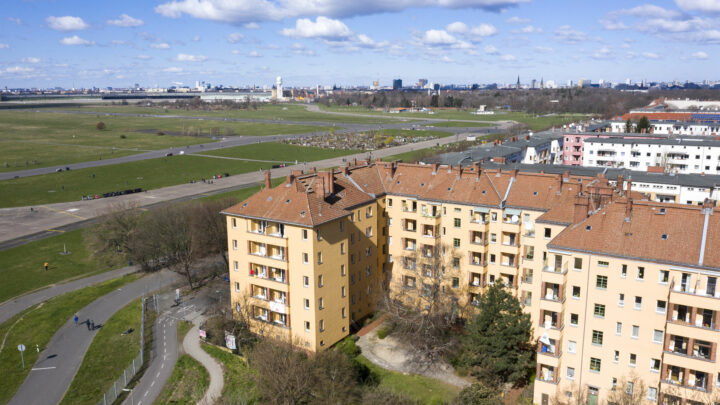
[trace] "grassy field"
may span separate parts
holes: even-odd
[[[485,127],[492,126],[493,124],[477,122],[472,122],[450,121],[442,121],[444,122],[439,122],[427,125],[427,127],[446,127],[444,128],[453,127]]]
[[[379,384],[395,392],[407,395],[409,397],[419,401],[424,404],[432,405],[449,403],[456,397],[460,390],[459,388],[442,382],[438,380],[418,375],[409,375],[384,369],[367,360],[364,356],[358,355],[357,360],[369,368],[373,374],[379,378]]]
[[[137,279],[138,275],[129,275],[56,297],[22,312],[0,325],[0,341],[5,339],[5,346],[0,353],[0,370],[2,370],[2,384],[0,384],[0,404],[8,403],[26,377],[37,360],[38,354],[34,347],[38,345],[42,351],[59,328],[69,320],[77,312],[98,298]],[[19,354],[15,348],[21,343],[25,344],[28,349],[24,352],[26,368],[22,370]]]
[[[0,277],[3,281],[0,285],[0,303],[17,296],[55,283],[74,278],[87,276],[103,272],[120,267],[120,262],[109,266],[90,257],[90,253],[87,249],[82,230],[76,230],[26,244],[0,252]],[[65,245],[72,254],[68,255],[61,255]],[[49,270],[45,271],[43,267],[44,262],[49,262]]]
[[[103,394],[131,363],[134,358],[139,354],[140,346],[141,300],[137,299],[121,309],[109,318],[102,328],[98,331],[86,353],[81,365],[60,404],[73,405],[83,404],[94,405],[102,398]],[[134,328],[135,332],[125,335],[121,334],[130,328]]]
[[[209,201],[220,200],[228,198],[236,199],[238,202],[242,201],[247,198],[259,191],[264,186],[258,185],[237,190],[220,193],[199,198],[195,201],[203,202],[201,201]],[[273,187],[283,183],[286,178],[284,177],[279,177],[271,180]]]
[[[299,162],[321,160],[362,152],[354,150],[336,150],[301,146],[275,142],[266,142],[268,143],[254,144],[234,147],[217,150],[205,153],[209,155],[262,160],[271,160],[279,162],[293,163],[297,160]]]
[[[454,134],[450,132],[429,130],[429,129],[424,128],[421,129],[410,130],[400,129],[384,129],[376,132],[382,133],[384,135],[396,137],[431,137],[431,136],[440,138],[450,136]]]
[[[120,106],[122,105],[110,106],[106,105],[73,107],[72,110],[83,111],[145,114],[174,115],[202,117],[239,118],[247,119],[293,121],[335,123],[384,123],[397,122],[397,119],[377,117],[379,118],[357,116],[357,117],[328,114],[307,111],[305,105],[296,104],[258,105],[257,110],[250,109],[246,110],[189,110],[172,108],[152,107],[134,105]],[[68,108],[61,108],[67,111]]]
[[[209,385],[209,374],[205,368],[197,361],[188,355],[180,356],[170,377],[154,404],[196,404],[203,396]]]
[[[110,116],[102,114],[70,114],[54,113],[48,110],[16,111],[0,111],[0,137],[2,141],[0,149],[0,171],[23,170],[29,168],[63,165],[77,162],[112,158],[135,153],[139,151],[179,147],[200,143],[213,142],[211,135],[223,136],[230,135],[266,135],[313,132],[331,128],[326,126],[291,125],[268,123],[210,121],[169,118]],[[98,130],[95,125],[102,120],[107,129]],[[187,136],[199,133],[205,136]]]
[[[257,399],[254,387],[254,380],[253,371],[249,369],[243,358],[211,345],[203,344],[202,348],[209,354],[222,364],[224,372],[224,384],[221,403],[244,404],[250,405],[256,403]]]

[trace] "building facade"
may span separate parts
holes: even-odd
[[[720,274],[720,238],[707,230],[718,229],[719,209],[642,201],[642,195],[621,189],[631,185],[620,177],[614,184],[601,173],[591,176],[482,168],[478,163],[468,167],[364,162],[333,171],[291,174],[282,185],[271,188],[268,176],[265,189],[227,211],[231,297],[235,317],[247,316],[257,334],[288,340],[308,351],[322,351],[349,334],[359,321],[373,313],[383,296],[412,301],[429,293],[425,281],[442,276],[439,288],[471,316],[480,295],[493,283],[502,282],[530,315],[538,346],[535,403],[548,405],[555,396],[588,395],[588,399],[604,402],[633,369],[649,400],[695,400],[694,392],[709,396],[720,391],[716,352],[720,290],[715,288],[715,274]],[[432,263],[439,256],[442,264]]]

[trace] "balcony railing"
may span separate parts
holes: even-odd
[[[424,217],[433,218],[438,218],[440,217],[440,213],[439,210],[434,213],[434,214],[431,212],[424,211],[420,214]]]

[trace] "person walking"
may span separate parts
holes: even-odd
[[[86,323],[88,331],[89,329],[90,331],[90,319],[88,318],[85,323]]]
[[[90,323],[90,329],[93,330],[95,329],[95,326],[94,321],[91,320]]]
[[[49,265],[49,264],[50,263],[46,262],[45,261],[44,266],[45,271],[48,271]]]
[[[74,319],[74,322],[77,327],[78,325],[79,317],[76,313],[73,319]]]

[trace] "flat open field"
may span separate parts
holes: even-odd
[[[307,162],[343,156],[355,153],[362,152],[355,150],[340,150],[326,149],[314,147],[306,147],[275,142],[267,142],[265,143],[240,146],[221,149],[205,153],[209,155],[262,160],[271,160],[280,162],[295,163],[296,159],[299,162]]]
[[[232,110],[201,110],[140,106],[131,104],[111,106],[113,105],[82,106],[67,108],[58,108],[64,110],[143,114],[176,115],[203,117],[237,118],[266,120],[319,122],[328,123],[354,123],[358,124],[387,123],[396,123],[398,119],[377,117],[355,117],[320,113],[307,111],[305,105],[293,104],[282,104],[274,105],[270,104],[258,105],[257,111],[252,109],[244,110],[240,109]]]
[[[331,127],[261,123],[226,122],[145,117],[123,117],[119,116],[55,113],[44,110],[16,111],[0,110],[0,171],[11,171],[111,158],[132,154],[147,150],[154,150],[209,142],[213,142],[212,136],[243,135],[255,136],[311,132],[326,130]],[[105,130],[98,130],[96,126],[99,121],[105,124]]]
[[[292,162],[300,156],[331,157],[352,153],[348,151],[319,150],[296,145],[285,145],[273,143],[263,143],[227,149],[244,158],[265,160],[264,157],[275,162],[259,162],[188,155],[167,157],[113,165],[67,171],[0,181],[0,207],[25,206],[79,200],[84,195],[93,195],[138,188],[148,190],[210,178],[214,175],[228,173],[232,175],[271,168],[277,162]],[[250,152],[245,152],[242,148],[250,148]]]

